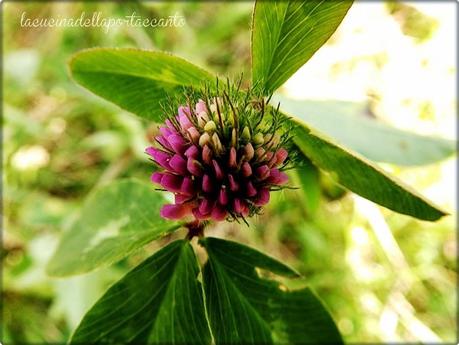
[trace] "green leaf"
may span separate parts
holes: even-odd
[[[295,169],[301,188],[305,206],[305,208],[310,215],[314,215],[319,207],[320,203],[321,194],[320,181],[320,177],[318,168],[312,164],[312,162],[305,157],[303,157],[301,164],[298,164]]]
[[[103,296],[87,313],[71,338],[71,344],[117,343],[122,344],[144,344],[148,343],[165,344],[211,344],[211,336],[205,314],[201,285],[197,279],[199,272],[199,267],[192,248],[188,241],[180,240],[171,243],[156,253],[130,272],[108,290]]]
[[[216,344],[243,343],[241,344],[296,343],[330,343],[337,344],[342,343],[339,333],[329,314],[318,299],[308,288],[290,291],[276,281],[263,278],[258,274],[256,268],[265,270],[289,277],[295,276],[295,272],[273,259],[255,250],[237,243],[214,238],[206,238],[199,241],[207,250],[208,260],[203,269],[203,278],[206,304],[211,328]]]
[[[297,101],[275,94],[272,104],[280,103],[282,109],[334,139],[339,143],[361,154],[367,158],[375,161],[391,163],[401,165],[421,165],[433,163],[448,157],[455,153],[455,145],[453,141],[440,138],[419,135],[391,127],[368,116],[367,104],[362,103],[339,101]]]
[[[159,210],[165,200],[160,193],[156,192],[151,184],[129,179],[114,182],[98,190],[86,200],[78,217],[69,230],[64,233],[59,245],[48,265],[47,270],[50,275],[57,276],[65,276],[87,272],[101,266],[107,266],[119,260],[148,243],[177,229],[181,225],[177,223],[165,220],[159,216]]]
[[[122,108],[148,120],[159,121],[162,112],[161,103],[167,101],[168,97],[179,91],[184,87],[189,86],[197,87],[206,83],[216,82],[211,74],[181,58],[162,52],[129,49],[95,48],[76,53],[70,63],[70,68],[73,78],[80,84],[94,93],[116,104]]]
[[[310,59],[313,55],[329,38],[340,24],[352,4],[349,0],[336,1],[320,0],[298,1],[293,0],[276,2],[266,1],[257,1],[254,10],[252,29],[252,80],[254,85],[259,85],[267,94],[277,89],[297,70]]]
[[[296,119],[298,123],[294,137],[294,141],[302,153],[318,167],[330,173],[337,182],[355,193],[378,204],[397,212],[425,220],[434,221],[447,214],[436,206],[400,181],[386,173],[378,166],[357,153],[341,146],[318,131]]]

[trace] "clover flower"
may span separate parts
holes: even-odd
[[[284,145],[288,139],[286,134],[281,135],[279,130],[281,126],[275,109],[267,110],[263,101],[257,104],[248,100],[231,100],[225,91],[223,97],[214,97],[202,99],[178,108],[178,114],[165,120],[164,125],[159,128],[160,135],[155,137],[157,143],[156,147],[148,147],[146,151],[161,169],[153,173],[151,180],[167,191],[174,193],[175,203],[163,206],[160,212],[163,218],[180,219],[191,216],[199,221],[209,219],[220,221],[225,219],[236,220],[260,213],[261,207],[269,202],[271,191],[280,189],[289,180],[284,171],[288,160],[288,152]],[[271,112],[271,122],[264,121],[266,112]]]

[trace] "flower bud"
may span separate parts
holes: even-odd
[[[260,132],[254,135],[253,140],[254,144],[258,145],[262,145],[264,142],[263,134]]]
[[[204,130],[207,132],[214,132],[217,128],[215,122],[211,120],[212,121],[208,121],[204,127]]]
[[[251,137],[249,128],[246,126],[245,126],[242,132],[241,137],[243,140],[247,142],[250,141]]]
[[[211,139],[208,133],[205,133],[201,135],[199,139],[199,146],[203,147],[204,145],[208,144],[211,140]]]
[[[178,114],[166,120],[164,125],[159,128],[160,135],[156,137],[157,147],[148,147],[145,152],[151,156],[160,169],[151,176],[151,181],[174,194],[175,200],[173,205],[164,205],[160,212],[162,217],[170,219],[181,219],[187,217],[193,217],[198,221],[211,219],[217,221],[225,219],[232,220],[258,214],[261,207],[269,202],[271,190],[279,189],[289,178],[283,171],[288,155],[287,149],[278,146],[281,141],[281,134],[272,132],[270,128],[279,128],[278,124],[258,123],[257,116],[264,117],[262,112],[271,111],[269,107],[256,107],[228,91],[224,98],[203,94],[194,105],[182,106],[178,108]],[[209,99],[209,107],[202,99]]]

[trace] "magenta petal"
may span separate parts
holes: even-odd
[[[154,172],[151,177],[151,181],[154,183],[159,184],[161,184],[161,180],[164,175],[163,173],[155,172]]]
[[[187,173],[187,163],[184,158],[177,154],[176,154],[170,159],[169,163],[170,167],[177,173],[183,175]]]
[[[190,213],[190,208],[187,204],[183,204],[177,205],[166,204],[161,208],[160,213],[161,217],[169,219],[180,219],[186,216]]]
[[[199,142],[200,134],[198,130],[193,126],[187,129],[187,131],[191,141],[194,143],[198,143]]]
[[[179,106],[178,110],[178,114],[179,118],[181,116],[188,116],[186,115],[190,116],[191,114],[190,108],[187,106]]]
[[[205,215],[210,214],[213,208],[214,204],[214,202],[207,199],[202,199],[199,204],[199,210],[201,214]]]
[[[258,178],[258,179],[263,180],[269,177],[270,173],[270,170],[268,166],[267,165],[263,165],[257,168],[255,173]]]
[[[167,137],[167,139],[170,145],[176,153],[183,154],[186,148],[186,143],[182,136],[178,134],[173,134]]]
[[[280,165],[281,164],[285,161],[288,156],[288,152],[284,148],[280,148],[276,153],[275,155],[276,159],[276,165]]]
[[[183,178],[182,177],[170,174],[164,174],[164,175],[161,180],[161,185],[167,190],[173,192],[180,192]]]
[[[171,130],[172,133],[177,133],[177,131],[174,125],[171,121],[172,120],[166,119],[165,123],[167,127]]]
[[[179,121],[182,129],[185,131],[190,128],[194,126],[193,125],[192,123],[186,115],[183,115],[179,117]]]
[[[258,192],[258,194],[255,200],[253,200],[253,203],[257,206],[261,206],[265,205],[269,202],[270,198],[270,192],[268,188],[261,188]]]
[[[249,181],[246,185],[246,190],[245,192],[248,197],[252,197],[256,195],[257,193],[257,191],[253,185],[252,182]]]
[[[223,186],[220,191],[219,195],[219,199],[218,200],[221,205],[227,205],[228,203],[228,194],[226,188]]]
[[[185,107],[181,106],[178,110],[179,116],[179,122],[183,130],[187,130],[189,128],[193,126],[193,125],[189,118],[191,115],[191,113],[189,107]]]
[[[186,195],[190,196],[195,194],[195,188],[194,183],[192,179],[188,177],[184,177],[180,188],[180,192]]]
[[[156,153],[157,149],[153,147],[147,147],[145,150],[146,153],[151,156],[154,157],[153,155],[155,151]]]
[[[217,161],[216,160],[212,160],[213,167],[214,169],[215,175],[218,180],[222,180],[224,176],[222,171]]]
[[[231,147],[229,155],[228,164],[229,167],[231,168],[235,168],[237,165],[236,149],[233,147]]]
[[[266,181],[267,183],[279,185],[285,184],[288,180],[288,175],[283,172],[279,171],[277,168],[273,168],[272,170],[271,168],[271,175]]]
[[[288,175],[286,173],[282,172],[281,171],[278,179],[277,182],[278,185],[282,185],[288,182]]]
[[[164,136],[166,138],[171,135],[174,134],[176,134],[176,132],[171,130],[170,128],[166,127],[160,127],[159,129],[163,137]]]
[[[199,154],[199,150],[197,146],[193,145],[192,144],[184,153],[184,155],[189,158],[197,158]]]
[[[211,193],[213,189],[212,182],[211,178],[207,174],[203,176],[202,185],[202,187],[203,191],[207,193]]]
[[[203,175],[203,171],[202,167],[198,161],[194,159],[190,158],[187,161],[187,170],[192,174],[195,176],[201,176]]]
[[[176,194],[175,195],[175,204],[182,204],[190,200],[190,195],[178,194],[180,193]]]
[[[162,136],[156,136],[155,138],[158,143],[162,146],[167,149],[172,150],[172,148],[167,140]]]
[[[239,184],[235,181],[234,177],[230,174],[228,174],[228,178],[230,190],[234,192],[238,191],[239,187]]]
[[[243,176],[246,177],[248,177],[252,175],[252,169],[249,163],[248,162],[244,162],[241,167],[241,171]]]
[[[200,208],[195,208],[191,210],[193,211],[192,212],[195,218],[199,220],[202,220],[209,219],[210,215],[209,214],[205,215],[200,212],[199,209]]]
[[[244,213],[245,213],[246,209],[248,210],[248,208],[245,202],[245,201],[242,200],[238,198],[235,198],[233,201],[233,208],[234,212],[239,214]]]
[[[206,104],[203,100],[199,100],[196,104],[196,105],[195,109],[197,114],[201,113],[202,112],[208,112]]]
[[[168,170],[170,170],[171,169],[169,163],[169,161],[171,157],[171,155],[165,152],[158,149],[152,148],[148,148],[148,152],[153,158],[155,162],[164,168]]]
[[[269,159],[270,161],[272,157],[273,159],[274,153],[272,151],[268,151],[265,155],[265,158],[264,159],[269,161]]]
[[[217,221],[221,221],[225,219],[227,215],[227,211],[222,206],[216,205],[213,209],[211,213],[211,216],[213,220]]]
[[[212,161],[212,152],[208,145],[204,145],[203,149],[202,150],[202,159],[206,164],[210,165]]]

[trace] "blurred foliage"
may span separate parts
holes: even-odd
[[[389,12],[400,24],[403,33],[414,38],[420,42],[428,40],[434,33],[438,26],[438,22],[433,18],[423,13],[412,6],[396,1],[388,1],[386,4]]]
[[[114,280],[169,240],[154,242],[143,250],[110,268],[67,279],[57,279],[46,276],[44,268],[62,232],[68,229],[85,196],[95,188],[113,179],[128,176],[148,180],[153,167],[142,152],[157,128],[154,124],[145,123],[81,89],[69,79],[66,63],[75,51],[93,46],[127,47],[168,50],[219,73],[250,76],[250,16],[253,3],[247,2],[226,3],[222,2],[65,3],[3,3],[4,51],[3,198],[4,202],[3,267],[3,342],[10,343],[64,342],[77,325],[83,314]],[[253,221],[250,228],[236,224],[224,224],[210,230],[208,234],[238,239],[291,264],[306,276],[305,280],[325,302],[347,342],[412,341],[427,338],[454,342],[456,326],[456,269],[455,214],[436,223],[426,223],[364,204],[332,182],[331,178],[307,166],[311,177],[296,182],[306,191],[314,191],[312,196],[293,190],[277,193],[264,215]],[[87,14],[100,11],[103,17],[125,16],[135,12],[143,17],[160,18],[178,13],[186,17],[186,26],[151,29],[127,27],[113,28],[107,34],[100,28],[23,28],[19,25],[22,12],[29,17],[78,17],[84,10]],[[406,34],[426,43],[435,32],[436,23],[407,5],[388,5],[387,20],[396,19],[400,24],[400,35]],[[416,169],[387,167],[417,187],[426,189],[442,178],[442,167],[434,165]],[[386,63],[380,56],[366,57],[378,66]],[[334,45],[339,33],[329,41]],[[431,118],[436,113],[427,109]],[[348,69],[345,64],[335,68]],[[377,217],[382,212],[383,222]]]

